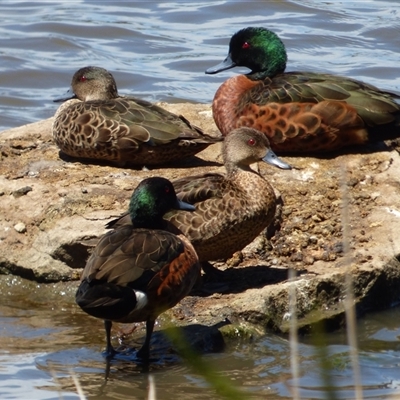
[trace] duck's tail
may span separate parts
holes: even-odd
[[[118,320],[126,315],[135,308],[136,302],[136,297],[133,290],[130,288],[117,285],[111,283],[94,280],[89,281],[85,278],[80,284],[76,293],[75,299],[77,304],[88,314],[98,318],[110,320]]]

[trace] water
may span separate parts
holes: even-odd
[[[204,70],[222,60],[227,55],[227,44],[232,33],[245,26],[258,25],[269,27],[281,36],[287,46],[290,70],[328,71],[361,79],[385,89],[400,92],[399,56],[400,40],[400,2],[374,0],[368,1],[324,2],[313,0],[291,1],[126,2],[109,2],[77,0],[66,2],[39,1],[31,2],[2,0],[0,4],[0,131],[53,116],[57,105],[51,102],[67,90],[74,70],[86,65],[98,65],[113,71],[121,93],[132,93],[147,100],[176,102],[183,101],[210,103],[219,84],[238,70],[212,76],[205,75]],[[42,298],[41,288],[35,284],[0,276],[7,284],[2,287],[0,313],[0,399],[78,399],[71,373],[78,378],[87,397],[91,399],[126,398],[143,399],[147,397],[149,375],[154,379],[159,399],[203,399],[216,398],[213,390],[188,367],[173,357],[166,356],[154,366],[150,375],[134,364],[120,360],[111,365],[110,378],[105,382],[105,362],[100,353],[105,341],[101,321],[88,328],[88,320],[73,303],[71,289],[55,286],[52,297]],[[224,353],[203,356],[230,380],[248,392],[248,398],[290,399],[291,379],[287,339],[268,334],[252,343],[246,341],[230,343]],[[360,365],[365,399],[399,398],[400,309],[369,316],[359,322]],[[303,399],[327,399],[315,342],[303,337],[300,345],[301,371],[300,387]],[[327,350],[333,363],[331,378],[336,388],[336,398],[353,398],[349,351],[344,334],[339,332],[328,336]]]
[[[143,372],[143,367],[132,362],[121,359],[112,362],[108,374],[105,360],[101,354],[104,344],[104,332],[102,321],[89,318],[74,305],[73,296],[76,285],[58,284],[45,286],[16,277],[0,276],[0,286],[2,293],[2,303],[0,307],[0,399],[78,399],[77,390],[71,376],[76,376],[87,398],[97,400],[126,398],[137,399],[147,399],[149,375],[154,379],[159,399],[215,399],[215,392],[196,374],[174,354],[169,354],[162,348],[151,352],[156,361],[151,364],[150,373]],[[250,341],[245,339],[229,342],[225,352],[205,355],[201,357],[226,377],[232,384],[246,391],[248,399],[290,399],[291,382],[289,346],[286,338],[269,334]],[[359,356],[365,399],[395,399],[400,390],[399,370],[400,366],[400,308],[374,314],[358,322]],[[323,348],[331,365],[330,377],[336,391],[336,399],[351,399],[353,381],[348,347],[345,332],[335,332],[324,337],[326,344]],[[313,337],[302,337],[299,347],[301,395],[305,399],[326,399],[326,384],[323,380],[320,356]]]
[[[42,1],[30,2],[2,0],[0,10],[2,17],[0,23],[0,130],[47,118],[54,114],[57,105],[51,101],[66,92],[74,71],[83,66],[92,64],[102,66],[113,72],[122,93],[131,93],[151,101],[185,101],[209,103],[220,83],[235,72],[228,72],[214,76],[205,75],[204,70],[225,58],[229,37],[237,30],[249,25],[259,25],[269,27],[280,35],[287,46],[289,57],[288,70],[301,70],[330,71],[365,80],[386,89],[400,91],[400,77],[398,73],[398,53],[400,37],[400,3],[376,0],[370,1],[323,2],[317,1],[279,1],[135,2],[111,2],[76,0],[65,2]]]

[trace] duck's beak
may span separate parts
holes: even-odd
[[[180,210],[193,211],[197,208],[191,204],[185,202],[178,199],[176,204],[174,208]]]
[[[228,55],[224,61],[213,67],[209,68],[204,72],[207,74],[214,74],[233,68],[237,65],[233,62],[229,53]]]
[[[52,100],[54,101],[52,102],[64,102],[68,100],[77,98],[77,97],[73,91],[71,87],[65,94],[64,97]]]
[[[288,164],[282,160],[270,149],[267,153],[262,160],[270,164],[282,169],[292,169],[292,167]]]

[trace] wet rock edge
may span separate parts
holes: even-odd
[[[273,232],[265,233],[233,259],[218,265],[230,275],[224,288],[205,282],[206,292],[189,297],[171,311],[169,316],[183,325],[194,324],[213,326],[225,321],[220,330],[225,337],[253,336],[270,329],[276,332],[287,333],[289,320],[288,295],[290,284],[296,287],[299,330],[306,334],[322,324],[331,331],[344,325],[345,272],[350,271],[353,281],[356,310],[359,317],[370,311],[388,308],[398,304],[400,296],[400,267],[398,245],[394,239],[400,227],[399,185],[400,163],[397,143],[391,143],[326,157],[285,157],[297,169],[289,173],[261,166],[261,172],[280,193],[284,205]],[[182,166],[145,170],[134,170],[107,165],[95,165],[62,158],[51,140],[51,119],[0,132],[1,159],[0,178],[1,212],[0,273],[16,275],[42,283],[59,282],[74,286],[90,250],[99,236],[105,232],[104,224],[124,210],[131,192],[140,180],[147,176],[161,175],[174,179],[184,175],[224,169],[220,166],[219,145],[213,145]],[[347,165],[351,233],[350,260],[349,266],[340,251],[334,251],[341,240],[340,211],[340,191],[341,167]],[[162,104],[173,112],[180,113],[209,133],[218,135],[208,104]],[[292,283],[287,280],[287,268],[295,269],[298,276]],[[277,280],[263,277],[267,270],[269,275],[281,275]],[[239,282],[248,269],[247,285]],[[14,227],[21,222],[25,228],[18,230]]]

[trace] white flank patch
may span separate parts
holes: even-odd
[[[148,302],[147,295],[143,292],[139,291],[135,291],[136,298],[137,302],[135,309],[141,309],[145,307]]]

